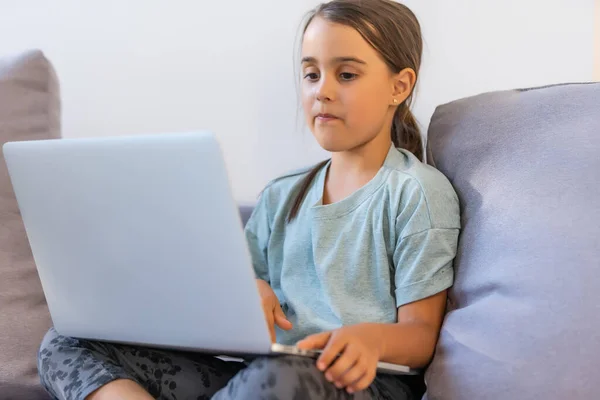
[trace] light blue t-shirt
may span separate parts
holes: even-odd
[[[295,220],[287,224],[287,217],[307,171],[285,176],[270,183],[263,192],[245,230],[256,276],[271,285],[293,327],[291,331],[277,330],[277,342],[284,344],[293,344],[311,334],[363,322],[393,323],[397,321],[397,307],[434,295],[450,287],[453,282],[453,260],[456,253],[460,224],[458,198],[449,181],[437,170],[421,162],[409,152],[392,146],[382,167],[371,181],[348,197],[336,203],[323,205],[322,200],[325,177],[329,164],[320,170],[310,187]]]

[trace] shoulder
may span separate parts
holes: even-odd
[[[391,193],[395,193],[398,206],[397,215],[411,213],[420,213],[424,219],[428,219],[430,229],[443,228],[460,228],[460,213],[458,196],[452,185],[445,175],[435,168],[418,160],[412,153],[402,149],[397,149],[387,158],[385,166],[389,171],[387,184]]]

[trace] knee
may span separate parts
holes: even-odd
[[[59,334],[54,328],[50,328],[43,338],[38,350],[37,359],[37,365],[39,377],[42,385],[51,395],[53,392],[52,383],[55,377],[54,376],[59,364],[60,353],[64,347],[66,347],[70,339]]]
[[[38,369],[41,374],[45,372],[49,367],[59,359],[64,359],[64,354],[73,353],[78,348],[82,347],[81,341],[77,339],[61,335],[53,328],[50,328],[43,338],[38,350],[37,358],[38,364]]]
[[[43,338],[38,351],[38,359],[50,357],[54,354],[60,349],[74,345],[74,339],[60,335],[54,328],[50,328]]]
[[[58,334],[58,333],[54,328],[50,328],[43,338],[38,350],[37,357],[37,364],[39,373],[43,376],[43,375],[49,367],[52,362],[52,359],[56,357],[59,348],[66,338]]]
[[[42,359],[47,358],[53,354],[55,349],[57,348],[64,339],[64,337],[58,334],[58,333],[54,328],[50,328],[43,338],[38,351],[38,361]]]

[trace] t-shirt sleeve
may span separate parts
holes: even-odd
[[[452,228],[444,228],[440,229],[433,228],[402,238],[397,245],[393,257],[396,268],[395,277],[395,291],[397,307],[432,296],[452,286],[454,277],[453,262],[456,253],[459,230]]]
[[[427,178],[408,186],[403,194],[402,206],[397,215],[396,222],[396,245],[393,255],[395,271],[395,294],[397,307],[432,296],[451,287],[454,280],[453,264],[457,251],[460,226],[460,213],[458,197],[447,179],[439,173],[432,173]]]
[[[271,227],[269,214],[268,195],[267,189],[262,194],[245,227],[245,234],[255,273],[255,277],[269,282],[268,253],[268,244],[271,232]]]

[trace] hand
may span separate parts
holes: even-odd
[[[257,283],[261,300],[262,306],[268,326],[272,343],[276,342],[275,328],[275,324],[284,330],[288,330],[292,329],[292,324],[286,317],[282,310],[278,299],[271,287],[266,281],[257,278]]]
[[[383,351],[380,338],[381,334],[378,324],[359,324],[345,327],[335,330],[312,335],[297,343],[298,348],[309,350],[314,349],[324,349],[317,361],[317,368],[324,372],[327,380],[334,383],[339,388],[345,388],[350,394],[368,388],[376,376],[377,364]]]

